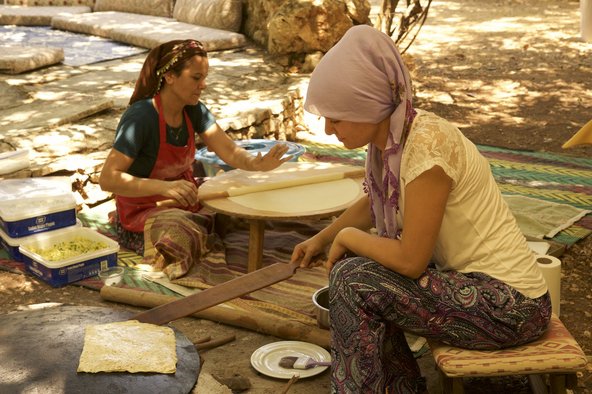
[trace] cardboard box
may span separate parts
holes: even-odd
[[[50,232],[38,235],[34,240],[20,245],[19,250],[23,257],[27,271],[40,278],[54,287],[60,287],[73,282],[91,277],[96,276],[100,270],[117,265],[117,254],[120,248],[118,243],[92,229],[84,227],[80,228],[74,227],[62,230],[58,233]],[[50,261],[35,253],[33,249],[48,249],[61,242],[73,241],[77,236],[96,242],[103,242],[107,246],[103,249],[89,252],[73,257],[55,261]]]

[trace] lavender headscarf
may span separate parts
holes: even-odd
[[[403,145],[412,122],[416,113],[412,106],[412,91],[409,73],[392,39],[385,34],[368,25],[359,25],[349,29],[339,42],[327,52],[312,73],[304,106],[308,112],[332,119],[377,124],[390,115],[390,129],[384,154],[371,142],[368,146],[365,186],[370,198],[373,222],[380,235],[392,238],[398,237],[399,231],[395,217],[398,210],[400,165]]]

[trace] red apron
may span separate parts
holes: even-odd
[[[159,116],[159,149],[154,167],[148,178],[163,180],[174,180],[185,179],[198,185],[193,176],[193,163],[195,159],[195,145],[194,130],[187,113],[183,111],[188,133],[188,140],[186,146],[180,147],[172,145],[166,142],[166,124],[163,114],[160,94],[156,94],[155,100]],[[143,232],[145,222],[149,214],[156,210],[167,209],[165,208],[157,208],[156,203],[167,198],[163,196],[131,197],[115,196],[119,219],[124,229],[135,232]],[[185,209],[196,213],[201,207],[199,203],[191,207]]]

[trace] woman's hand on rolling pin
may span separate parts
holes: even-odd
[[[198,203],[198,191],[197,186],[193,183],[189,181],[183,179],[181,180],[169,181],[165,181],[165,190],[161,195],[172,199],[176,201],[180,206],[185,207],[189,207],[193,206]]]
[[[282,158],[288,150],[290,148],[286,145],[281,143],[274,145],[263,157],[260,152],[254,159],[251,164],[254,171],[267,171],[272,170],[278,167],[285,162],[289,161],[293,156],[289,156]]]

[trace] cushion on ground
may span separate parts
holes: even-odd
[[[179,22],[171,18],[167,18],[120,12],[97,12],[87,14],[68,16],[59,16],[52,19],[52,28],[99,36],[146,48],[152,48],[170,40],[181,39],[195,39],[201,41],[208,51],[237,48],[245,45],[246,41],[245,36],[239,33]]]
[[[95,4],[95,0],[5,0],[4,4],[10,5],[33,6],[86,6],[91,7]]]
[[[557,316],[553,315],[550,323],[550,327],[542,337],[528,344],[512,348],[495,351],[482,351],[463,349],[428,340],[433,356],[441,370],[449,377],[492,376],[561,372],[580,370],[585,368],[587,361],[585,354]]]
[[[177,0],[174,7],[173,16],[177,21],[202,26],[237,32],[240,30],[242,18],[242,4],[241,0]]]
[[[62,62],[64,58],[64,50],[60,48],[44,47],[9,46],[8,46],[0,46],[0,72],[4,73],[15,74]]]
[[[138,14],[150,15],[166,17],[172,17],[173,5],[173,0],[96,0],[94,11],[98,12],[109,11],[126,12]]]
[[[0,25],[15,25],[38,26],[50,26],[52,17],[60,15],[69,15],[85,13],[89,13],[93,10],[87,6],[37,6],[33,7],[13,5],[0,5]]]
[[[115,12],[94,12],[82,15],[76,15],[76,17],[66,16],[57,16],[51,19],[51,26],[56,29],[91,35],[108,38],[111,31],[121,24],[126,24],[133,23],[140,18],[148,20],[148,16],[144,15]]]

